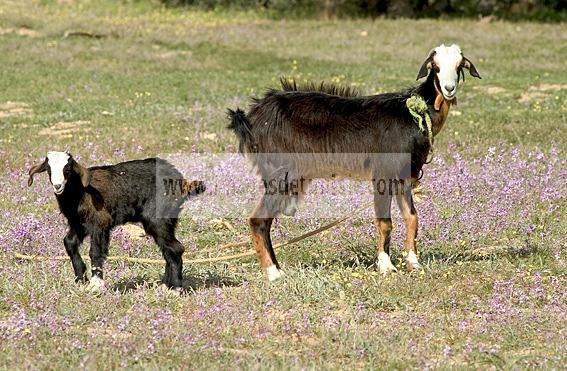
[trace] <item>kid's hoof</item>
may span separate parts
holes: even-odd
[[[378,264],[379,272],[384,276],[388,275],[389,273],[393,273],[398,272],[396,268],[392,263],[388,254],[384,252],[380,252],[378,256]]]
[[[90,293],[95,294],[99,294],[103,292],[104,290],[105,285],[104,280],[100,278],[97,276],[93,276],[90,280],[88,285],[85,290]]]

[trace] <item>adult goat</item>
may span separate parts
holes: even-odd
[[[375,182],[374,197],[375,220],[379,234],[378,251],[378,264],[380,272],[384,274],[396,270],[389,257],[390,234],[392,227],[390,212],[391,200],[395,196],[406,225],[406,266],[409,271],[420,269],[415,241],[418,227],[418,220],[412,197],[411,186],[417,179],[432,147],[433,137],[439,133],[447,118],[450,106],[456,102],[457,85],[466,68],[472,76],[480,78],[475,66],[464,56],[457,45],[441,45],[431,51],[418,72],[417,80],[428,77],[422,84],[401,92],[359,97],[348,90],[322,84],[304,87],[282,80],[282,90],[269,90],[264,97],[254,100],[247,115],[241,110],[229,110],[230,126],[239,140],[239,149],[251,159],[265,182],[266,191],[249,220],[256,251],[262,267],[267,270],[270,282],[280,277],[280,268],[272,247],[270,232],[273,219],[280,213],[292,215],[295,211],[298,200],[305,191],[310,179],[344,177],[356,179],[370,179]],[[379,191],[378,182],[386,178],[399,181],[403,189],[398,192]],[[284,190],[278,189],[277,197],[273,197],[270,186],[273,180],[285,184]],[[415,96],[422,109],[416,111],[408,102]],[[407,154],[407,162],[401,157],[393,154]],[[427,127],[422,126],[422,118],[428,123]]]

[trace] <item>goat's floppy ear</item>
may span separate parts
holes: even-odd
[[[429,55],[423,63],[418,73],[416,80],[418,80],[428,75],[428,71],[432,66],[432,64],[433,58],[435,54],[435,50],[432,50]]]
[[[90,174],[87,168],[84,167],[75,161],[73,161],[73,169],[76,173],[80,175],[82,185],[86,188],[89,185],[90,181]]]
[[[471,76],[481,79],[481,77],[478,72],[475,66],[467,58],[463,56],[464,63],[463,66],[468,69]]]
[[[34,166],[29,170],[28,187],[30,187],[33,183],[33,176],[38,173],[44,172],[47,170],[48,164],[48,159],[46,158],[41,164]]]
[[[91,186],[87,186],[85,191],[91,195],[91,199],[94,207],[98,211],[102,210],[104,206],[104,199],[101,194],[98,190]]]

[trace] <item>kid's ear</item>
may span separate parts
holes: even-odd
[[[46,171],[48,167],[48,159],[46,158],[41,164],[34,166],[29,170],[28,187],[30,187],[33,183],[33,176],[38,173],[41,173]]]

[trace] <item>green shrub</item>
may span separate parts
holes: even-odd
[[[523,19],[546,21],[562,21],[567,20],[567,3],[563,0],[413,0],[160,0],[166,4],[172,6],[184,6],[195,7],[208,10],[219,9],[242,9],[263,11],[275,17],[370,17],[385,16],[394,18],[401,17],[413,18],[446,16],[461,17],[476,17],[493,15],[500,18],[516,20]]]

